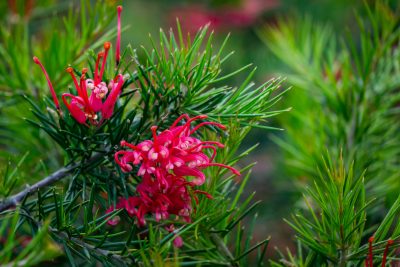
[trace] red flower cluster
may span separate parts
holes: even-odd
[[[124,82],[123,76],[119,73],[115,79],[110,81],[108,85],[103,80],[103,76],[107,60],[108,52],[111,46],[110,42],[105,42],[104,47],[104,51],[98,54],[93,75],[93,79],[86,79],[87,68],[83,68],[79,82],[76,78],[72,67],[68,67],[67,71],[71,76],[78,95],[73,95],[69,93],[62,94],[62,100],[73,118],[81,124],[87,125],[87,120],[93,125],[99,125],[106,119],[108,119],[112,116],[115,104],[122,89]],[[46,78],[55,105],[58,110],[60,110],[58,99],[46,70],[38,58],[34,56],[33,61],[40,66]],[[118,15],[118,27],[116,55],[116,63],[119,64],[120,58],[120,33],[121,29],[120,22],[120,16],[122,9],[121,5],[117,7]],[[89,97],[88,90],[91,92]],[[99,64],[102,59],[101,66]]]
[[[115,208],[124,208],[130,216],[137,218],[138,225],[142,226],[146,222],[144,216],[148,214],[154,214],[156,221],[167,218],[173,214],[189,223],[192,210],[192,200],[198,201],[196,194],[203,194],[211,198],[208,193],[193,189],[205,182],[205,176],[202,170],[207,167],[214,166],[226,168],[236,175],[241,175],[236,169],[226,165],[212,162],[217,154],[216,147],[221,148],[225,145],[215,141],[203,141],[192,136],[198,129],[206,125],[211,125],[225,130],[223,125],[213,122],[203,122],[192,128],[191,123],[197,120],[208,118],[202,115],[191,118],[186,114],[179,117],[170,128],[158,134],[156,126],[151,127],[153,139],[144,141],[136,145],[121,141],[121,146],[130,149],[115,152],[115,160],[124,172],[130,172],[136,164],[139,168],[137,175],[143,178],[137,189],[138,196],[121,199]],[[205,150],[212,150],[211,158],[206,154]],[[109,224],[117,224],[116,220],[110,220]],[[184,120],[183,125],[177,125]],[[113,207],[107,211],[112,212]]]

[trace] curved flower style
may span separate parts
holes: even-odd
[[[365,266],[368,267],[373,267],[373,248],[374,236],[373,236],[369,238],[368,243],[369,243],[368,250],[368,255],[365,261]],[[395,242],[391,239],[389,239],[386,244],[384,251],[383,257],[382,258],[382,262],[381,266],[383,267],[386,266],[386,262],[389,251],[389,247]]]
[[[192,136],[198,129],[206,125],[211,125],[225,130],[223,125],[213,122],[203,122],[191,129],[191,123],[197,120],[208,118],[202,115],[191,118],[185,113],[175,121],[170,128],[158,134],[156,125],[150,128],[153,134],[152,140],[146,140],[136,145],[121,141],[121,146],[129,149],[115,152],[115,160],[124,172],[131,172],[134,165],[140,165],[137,175],[142,177],[142,181],[136,188],[138,195],[124,199],[120,199],[116,206],[117,209],[124,208],[130,216],[137,218],[137,225],[142,226],[146,224],[145,214],[153,214],[156,221],[168,219],[172,214],[186,222],[191,222],[192,204],[193,200],[198,201],[197,195],[202,194],[211,199],[211,195],[206,192],[194,189],[198,186],[205,182],[205,176],[202,170],[207,167],[214,166],[226,168],[236,175],[241,175],[238,171],[230,166],[213,162],[217,152],[217,147],[224,148],[224,144],[214,141],[203,141]],[[174,245],[178,247],[183,245],[182,237],[177,236],[174,241]],[[204,151],[209,149],[213,152],[210,158]],[[108,220],[109,225],[115,225],[118,220]],[[177,125],[184,119],[186,121],[181,125]],[[112,207],[106,211],[110,212],[115,209]]]
[[[78,123],[88,125],[87,120],[93,125],[100,125],[106,119],[108,119],[112,116],[115,105],[121,92],[124,81],[123,76],[119,73],[115,79],[110,81],[108,85],[103,80],[103,76],[109,50],[111,46],[111,42],[104,42],[104,50],[98,54],[93,75],[93,79],[86,78],[87,71],[86,67],[82,70],[79,82],[75,76],[73,67],[68,67],[66,71],[70,74],[77,92],[77,95],[66,93],[62,94],[62,99],[64,103],[71,115]],[[45,76],[56,107],[61,115],[58,99],[49,77],[44,67],[38,58],[34,56],[33,61],[40,66]],[[120,59],[120,45],[121,27],[120,23],[122,7],[118,5],[117,9],[118,15],[118,28],[116,54],[116,61],[118,66]],[[90,92],[90,97],[88,94],[88,89]]]

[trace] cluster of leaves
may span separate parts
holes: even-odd
[[[289,115],[280,117],[282,125],[287,131],[284,137],[275,139],[286,152],[291,174],[297,178],[295,182],[301,186],[314,184],[312,189],[305,190],[304,206],[308,212],[304,215],[295,215],[291,223],[301,244],[296,258],[289,253],[289,261],[283,259],[282,263],[304,266],[315,265],[342,265],[361,264],[367,253],[366,246],[361,244],[366,242],[367,238],[375,233],[383,245],[385,237],[399,238],[398,226],[394,229],[388,227],[399,217],[399,206],[398,193],[400,187],[398,167],[400,159],[400,124],[398,107],[400,82],[400,53],[399,44],[400,40],[399,17],[398,9],[392,9],[382,1],[377,1],[373,7],[366,5],[364,13],[354,17],[359,29],[350,29],[347,35],[339,36],[327,25],[321,25],[309,18],[297,19],[287,22],[281,21],[275,28],[266,28],[259,33],[273,53],[288,67],[285,75],[294,88],[288,96],[289,103],[293,106],[294,112]],[[338,159],[343,154],[343,163],[335,167],[329,164],[327,169],[323,156],[328,152],[330,158]],[[383,210],[390,210],[385,218]],[[343,169],[349,170],[347,176]],[[371,203],[372,198],[379,200]],[[381,220],[381,226],[376,225]],[[300,255],[306,251],[306,256]],[[385,233],[380,232],[384,227]],[[394,230],[388,234],[389,229]]]
[[[98,127],[88,127],[78,124],[70,115],[66,109],[62,109],[63,117],[58,116],[51,101],[46,99],[48,109],[44,112],[37,102],[27,97],[36,119],[27,121],[45,132],[65,151],[65,167],[57,179],[69,176],[56,186],[34,191],[32,197],[25,197],[19,206],[26,216],[19,216],[18,223],[37,229],[48,222],[48,231],[53,239],[62,246],[71,265],[75,266],[84,262],[101,263],[107,266],[136,264],[144,266],[183,265],[221,265],[236,266],[245,264],[251,252],[258,250],[257,263],[262,265],[269,238],[254,244],[251,233],[241,228],[243,219],[254,211],[258,203],[252,203],[253,194],[240,203],[245,186],[250,176],[251,165],[242,168],[243,181],[235,180],[223,170],[213,167],[207,169],[207,180],[202,189],[215,197],[211,200],[199,195],[199,204],[193,203],[196,211],[190,224],[172,221],[157,222],[149,217],[147,227],[138,228],[125,211],[119,209],[105,215],[105,210],[116,203],[119,197],[127,197],[135,194],[138,178],[121,172],[114,162],[113,156],[121,140],[136,143],[151,138],[150,126],[157,125],[159,130],[167,129],[175,119],[183,113],[193,116],[206,113],[210,119],[224,123],[230,129],[226,133],[212,127],[206,127],[199,136],[220,139],[226,146],[217,156],[218,162],[232,165],[248,154],[255,146],[237,156],[237,151],[241,142],[252,127],[269,128],[263,124],[270,117],[278,114],[282,111],[271,111],[271,107],[280,99],[282,94],[273,94],[280,85],[280,80],[272,80],[258,87],[251,82],[254,72],[250,72],[247,79],[237,88],[224,85],[230,77],[249,68],[250,65],[231,73],[224,73],[222,65],[231,54],[223,56],[224,43],[215,53],[212,44],[213,35],[203,28],[192,40],[189,35],[186,39],[178,28],[178,34],[160,32],[159,46],[154,43],[151,50],[143,49],[146,58],[140,60],[136,55],[136,51],[129,46],[124,49],[120,66],[108,65],[105,72],[106,82],[118,72],[129,74],[124,84],[124,88],[112,118]],[[176,234],[184,238],[184,247],[175,251],[171,244]],[[116,216],[121,217],[121,223],[116,227],[107,226],[107,220]],[[178,229],[173,233],[168,233],[164,227],[173,222]],[[94,52],[88,51],[88,61],[93,71]],[[250,236],[243,242],[243,235]]]
[[[363,242],[368,235],[374,236],[373,251],[377,256],[383,252],[388,239],[397,240],[400,236],[399,218],[400,208],[400,197],[395,201],[380,225],[371,227],[367,222],[367,216],[374,213],[366,214],[374,200],[367,200],[364,180],[364,176],[354,177],[353,164],[346,173],[342,157],[337,163],[333,163],[329,160],[325,162],[325,170],[320,175],[312,187],[308,187],[303,195],[307,213],[299,211],[292,215],[292,219],[286,222],[296,231],[299,244],[298,256],[294,256],[289,252],[288,258],[282,255],[280,263],[273,262],[273,266],[291,265],[302,266],[322,266],[326,265],[341,266],[358,266],[363,265],[368,254],[368,245]],[[400,243],[395,243],[392,248],[400,247]],[[383,257],[375,258],[375,262],[380,262]],[[300,246],[306,246],[305,250]],[[303,256],[303,250],[307,253]]]

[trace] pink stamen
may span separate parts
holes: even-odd
[[[73,68],[72,67],[68,67],[66,70],[69,74],[70,72],[71,78],[72,76],[73,81],[78,93],[78,95],[81,95],[81,90],[76,78],[73,72]]]
[[[105,67],[106,62],[107,60],[108,52],[111,46],[111,43],[109,42],[105,42],[104,45],[104,57],[102,63],[101,69],[99,77],[98,77],[100,81],[102,80]]]
[[[36,64],[39,65],[46,78],[48,85],[49,88],[52,95],[53,101],[58,111],[59,110],[60,110],[59,102],[56,94],[54,89],[47,72],[42,64],[39,59],[35,56],[34,55],[33,59]]]
[[[373,267],[373,249],[372,244],[374,240],[374,239],[373,235],[372,237],[370,237],[368,241],[369,243],[369,248],[368,261],[367,259],[369,267]]]
[[[225,147],[222,143],[215,141],[202,141],[202,142],[191,148],[186,151],[191,151],[196,149],[197,148],[202,145],[208,144],[211,145],[215,145],[220,148],[224,148]]]
[[[196,116],[190,119],[183,125],[181,129],[177,134],[178,136],[187,129],[190,129],[190,125],[193,121],[201,119],[206,119],[207,117],[207,115],[199,115],[197,116]]]
[[[85,102],[88,109],[90,110],[90,106],[88,97],[86,88],[86,84],[85,77],[87,70],[85,67],[83,70],[82,68],[82,74],[80,80],[81,95],[80,96]]]
[[[127,152],[123,151],[119,151],[114,154],[114,158],[117,164],[122,167],[123,166],[124,166],[123,169],[126,170],[127,170],[126,167],[128,164],[123,164],[120,160],[119,156],[122,154],[124,154]]]
[[[99,75],[98,72],[100,59],[104,56],[104,52],[100,52],[97,57],[96,63],[95,64],[94,82],[96,87],[97,85],[97,84],[101,82],[99,79]]]
[[[223,130],[227,129],[226,128],[225,126],[219,123],[213,122],[203,122],[201,123],[191,130],[189,134],[190,135],[197,131],[197,130],[203,126],[208,125],[212,125],[217,127]]]
[[[212,195],[211,195],[208,193],[204,191],[200,190],[195,190],[194,193],[197,194],[201,194],[205,195],[208,199],[213,199]]]
[[[181,116],[177,118],[171,126],[171,128],[177,127],[176,126],[181,120],[185,118],[186,120],[190,120],[190,117],[186,114],[182,114]]]
[[[156,129],[157,131],[157,126],[152,126],[151,129],[153,137],[153,143],[155,147],[157,144],[157,134]]]
[[[120,51],[121,33],[121,18],[122,6],[118,6],[117,8],[118,16],[117,33],[116,51],[116,64],[118,67],[120,60]]]
[[[206,145],[202,147],[204,148],[211,149],[213,150],[213,154],[210,159],[211,162],[214,160],[217,153],[217,151],[215,147],[210,145]]]
[[[385,267],[386,263],[386,261],[389,250],[390,244],[391,246],[394,242],[393,240],[389,239],[387,243],[385,248],[383,257],[382,261],[382,265],[380,266]]]
[[[134,150],[140,150],[138,147],[133,145],[129,143],[124,140],[123,139],[120,143],[121,146],[125,146],[130,148]]]
[[[215,166],[224,168],[228,169],[234,174],[238,176],[242,175],[240,173],[240,172],[233,168],[233,167],[219,163],[207,163],[200,166],[201,167]]]

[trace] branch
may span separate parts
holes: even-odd
[[[75,171],[78,167],[83,164],[76,163],[68,167],[64,167],[60,169],[31,186],[29,186],[24,190],[8,198],[7,198],[0,202],[0,212],[8,209],[14,207],[26,197],[37,191],[39,189],[52,184],[62,179]],[[88,160],[86,165],[91,163],[105,155],[103,154],[96,154]]]

